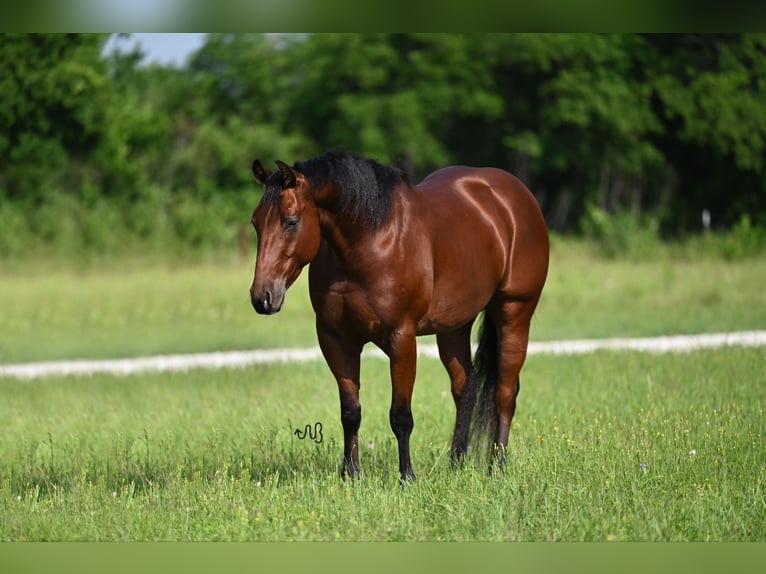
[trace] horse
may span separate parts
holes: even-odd
[[[360,384],[360,356],[363,346],[372,342],[389,358],[392,390],[389,420],[398,445],[400,479],[402,483],[415,479],[410,454],[410,438],[414,425],[411,402],[416,375],[417,336],[435,334],[439,356],[450,378],[456,417],[450,452],[451,464],[460,465],[477,436],[483,437],[492,467],[502,468],[520,386],[519,374],[526,358],[530,324],[546,280],[549,258],[549,238],[545,221],[535,197],[519,179],[500,168],[455,166],[439,169],[414,186],[400,169],[336,149],[292,165],[279,160],[271,172],[256,159],[252,165],[253,175],[266,188],[251,218],[258,239],[254,277],[250,290],[252,306],[258,314],[275,314],[282,308],[286,292],[308,264],[310,300],[316,316],[316,332],[320,349],[337,383],[344,439],[342,477],[360,476],[358,431],[361,423]],[[475,319],[484,312],[476,354],[472,361],[471,334]]]

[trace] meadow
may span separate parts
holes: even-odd
[[[199,261],[174,263],[117,258],[82,268],[55,261],[0,267],[0,363],[79,358],[113,358],[166,353],[313,346],[316,342],[305,272],[288,293],[284,308],[277,317],[259,317],[251,308],[248,290],[252,280],[253,260],[244,261],[233,255]],[[611,260],[595,256],[587,244],[554,238],[549,276],[532,325],[531,338],[537,341],[620,336],[645,336],[757,329],[766,327],[766,260],[762,258],[726,262],[712,257],[678,257],[666,256],[637,260]]]
[[[729,349],[682,354],[602,353],[568,357],[534,356],[529,362],[512,434],[510,462],[504,475],[488,476],[481,457],[459,470],[450,469],[447,452],[453,415],[446,377],[436,360],[422,360],[414,400],[413,459],[418,480],[405,489],[399,488],[395,441],[388,425],[389,386],[385,361],[372,359],[365,364],[362,394],[364,418],[360,435],[364,476],[353,484],[339,478],[342,437],[334,385],[323,363],[261,366],[246,369],[78,379],[51,378],[31,383],[2,381],[0,415],[5,422],[0,450],[0,531],[4,540],[636,540],[750,541],[766,539],[766,424],[763,409],[763,350]],[[299,439],[293,431],[322,422],[322,442]]]
[[[447,377],[438,360],[420,359],[414,398],[413,462],[418,479],[404,490],[399,486],[395,440],[387,422],[390,393],[387,363],[372,356],[364,361],[362,377],[361,479],[352,483],[339,477],[342,437],[335,385],[323,361],[126,376],[50,377],[32,381],[0,380],[0,540],[129,540],[594,541],[766,541],[766,420],[763,416],[766,356],[761,348],[725,348],[673,354],[604,351],[580,356],[531,355],[522,374],[520,402],[511,435],[509,463],[504,473],[490,476],[479,454],[462,469],[449,468],[448,448],[454,415]],[[112,265],[78,271],[32,267],[2,274],[0,282],[0,362],[246,348],[314,345],[313,323],[303,280],[290,291],[282,316],[256,317],[247,298],[252,266],[233,260],[177,266]],[[550,279],[532,331],[533,340],[754,329],[766,326],[766,265],[761,259],[742,262],[666,258],[625,263],[595,257],[580,245],[555,243]],[[294,430],[322,422],[322,443],[296,437]]]

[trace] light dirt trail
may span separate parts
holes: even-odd
[[[106,360],[74,360],[0,365],[0,377],[23,379],[34,379],[47,376],[88,375],[98,373],[127,375],[144,372],[183,371],[199,368],[213,369],[239,367],[268,363],[318,360],[322,358],[319,348],[270,349],[156,356]],[[657,353],[676,352],[686,352],[698,349],[732,346],[766,346],[766,331],[742,331],[738,332],[667,336],[644,338],[620,338],[573,340],[542,342],[529,342],[529,354],[548,354],[563,355],[588,353],[600,350],[627,350]],[[420,344],[419,356],[438,358],[438,352],[435,344]],[[380,351],[371,349],[364,352],[365,356],[384,357]]]

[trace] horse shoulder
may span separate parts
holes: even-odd
[[[324,242],[317,257],[309,266],[309,288],[311,303],[317,319],[317,329],[330,329],[347,337],[353,338],[363,342],[374,341],[380,338],[381,322],[369,300],[368,294],[359,281],[349,276],[348,271],[328,244]]]

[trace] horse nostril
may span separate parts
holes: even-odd
[[[272,303],[272,295],[270,291],[266,290],[260,295],[251,290],[251,303],[255,310],[260,314],[269,314],[273,312]]]

